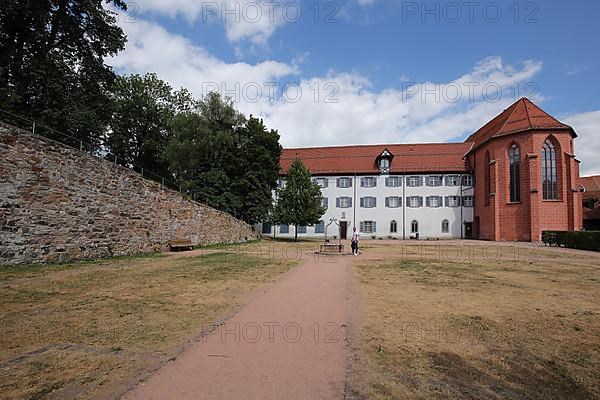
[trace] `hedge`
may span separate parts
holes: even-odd
[[[600,231],[542,231],[542,240],[546,245],[563,247],[586,250],[600,251]]]

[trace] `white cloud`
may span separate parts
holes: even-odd
[[[366,6],[374,4],[377,1],[375,0],[357,0],[357,3],[362,6]]]
[[[293,0],[273,1],[239,0],[221,0],[209,1],[187,0],[146,0],[138,6],[130,7],[129,14],[154,14],[165,15],[171,18],[183,17],[191,24],[223,23],[227,37],[232,43],[247,40],[256,45],[265,45],[268,40],[278,28],[289,22],[294,22],[300,6]]]
[[[331,73],[326,76],[302,80],[300,86],[304,95],[296,104],[280,100],[260,110],[269,124],[280,130],[283,144],[287,146],[316,146],[321,145],[413,142],[439,142],[459,139],[465,135],[473,132],[516,100],[511,86],[530,81],[541,69],[541,62],[527,61],[519,68],[503,64],[501,58],[493,57],[482,61],[469,72],[452,81],[437,85],[431,82],[420,84],[407,84],[401,89],[390,89],[379,92],[372,90],[369,81],[359,74]],[[335,96],[337,103],[326,103],[324,97],[326,84],[333,84],[339,89]],[[319,102],[313,99],[315,86],[322,90]],[[496,100],[496,93],[502,95]]]
[[[565,63],[565,74],[570,77],[586,71],[587,67],[583,65],[567,63]]]
[[[132,4],[128,6],[128,14],[132,15],[152,13],[166,15],[172,18],[182,16],[191,22],[195,22],[200,17],[202,12],[203,2],[194,0],[171,0],[167,1],[163,0],[144,0],[144,3],[136,3],[132,8]]]
[[[137,24],[122,24],[130,40],[125,51],[108,62],[122,72],[155,72],[176,87],[186,87],[197,96],[203,95],[207,89],[206,82],[212,82],[230,89],[259,83],[264,95],[255,102],[244,99],[238,90],[238,107],[245,113],[263,117],[268,126],[279,129],[284,147],[350,144],[418,142],[440,142],[460,139],[474,131],[515,101],[513,87],[532,80],[542,67],[541,62],[529,60],[520,65],[505,65],[499,57],[486,58],[474,66],[471,70],[451,81],[437,86],[431,82],[420,84],[403,83],[403,88],[392,88],[380,91],[374,90],[369,80],[359,73],[332,71],[322,76],[304,77],[289,92],[288,100],[280,94],[270,99],[264,82],[282,82],[301,76],[300,66],[303,57],[287,62],[269,60],[255,64],[239,62],[225,63],[184,37],[170,33],[157,24],[141,21]],[[299,89],[302,94],[297,101],[290,101]],[[492,101],[499,89],[502,93],[499,99]],[[459,98],[451,91],[462,90]]]
[[[578,159],[581,160],[580,171],[581,175],[600,175],[600,110],[571,115],[563,119],[564,122],[572,126],[578,135],[578,137],[575,141],[575,151]]]
[[[267,61],[256,64],[249,64],[244,62],[226,63],[218,59],[182,36],[171,34],[158,24],[143,21],[133,24],[120,24],[128,37],[126,49],[116,57],[108,60],[108,63],[124,73],[137,73],[154,72],[158,74],[160,78],[169,82],[175,87],[186,87],[199,96],[203,94],[203,87],[210,87],[210,83],[216,83],[220,86],[228,89],[235,88],[236,84],[244,85],[250,82],[271,82],[298,73],[297,67],[292,64],[288,64],[275,61]]]

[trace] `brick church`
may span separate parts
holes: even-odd
[[[579,176],[579,161],[575,158],[573,140],[577,136],[572,127],[558,121],[524,97],[509,107],[461,143],[369,145],[284,149],[281,159],[281,185],[285,185],[285,172],[295,158],[300,158],[309,169],[323,192],[323,205],[327,210],[320,223],[311,227],[298,227],[298,236],[347,238],[355,225],[365,238],[417,238],[421,239],[468,238],[514,241],[540,241],[542,230],[580,230],[582,226],[582,212]],[[290,226],[274,226],[264,223],[260,228],[265,235],[293,236],[295,228]]]
[[[542,230],[580,230],[582,226],[582,213],[579,177],[579,162],[575,157],[573,140],[577,136],[573,128],[562,123],[545,112],[530,101],[524,98],[515,103],[468,138],[471,148],[464,158],[479,184],[475,186],[475,197],[481,199],[475,204],[474,222],[475,236],[482,239],[497,240],[525,240],[540,241]]]

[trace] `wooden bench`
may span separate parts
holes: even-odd
[[[191,240],[187,239],[176,239],[170,241],[169,244],[171,251],[186,250],[192,250],[194,246],[194,245]]]

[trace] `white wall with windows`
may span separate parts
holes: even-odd
[[[319,225],[298,228],[298,237],[315,237],[324,238],[327,234],[330,239],[339,238],[340,232],[336,223],[330,223],[332,218],[345,225],[347,230],[346,238],[350,238],[353,226],[359,230],[362,238],[409,238],[418,236],[422,238],[456,238],[467,237],[467,225],[473,222],[473,183],[472,176],[468,174],[422,174],[394,175],[378,174],[354,176],[350,175],[314,177],[315,181],[320,185],[323,196],[323,205],[328,208]],[[292,226],[271,226],[267,224],[258,224],[257,229],[265,235],[277,237],[294,237],[296,229]]]

